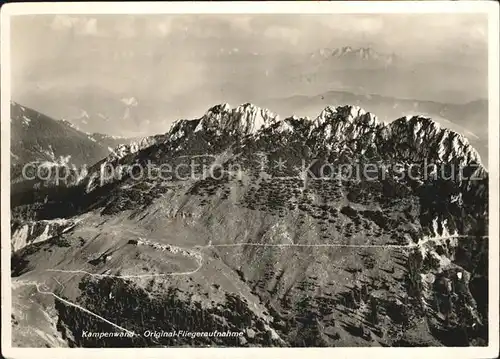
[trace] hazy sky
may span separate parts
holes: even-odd
[[[365,15],[338,14],[332,15],[140,15],[133,16],[125,15],[81,16],[77,15],[35,16],[20,16],[12,19],[12,56],[13,80],[20,91],[33,80],[60,81],[56,78],[61,75],[78,78],[90,70],[121,72],[124,78],[130,70],[141,74],[146,78],[156,75],[151,70],[172,71],[172,86],[179,86],[202,74],[204,64],[200,57],[217,53],[222,48],[245,52],[257,52],[271,55],[280,51],[295,53],[304,53],[324,47],[355,46],[370,46],[378,51],[393,53],[409,59],[429,59],[466,62],[478,55],[484,56],[487,46],[487,21],[485,15],[455,14],[430,14],[420,15],[398,14],[381,14]],[[191,76],[183,76],[182,80],[177,80],[177,61],[188,67]]]
[[[485,46],[487,42],[487,24],[485,15],[463,14],[369,14],[299,15],[228,15],[112,15],[90,16],[70,15],[40,16],[22,16],[14,18],[12,22],[12,33],[20,49],[36,44],[35,40],[41,39],[53,49],[60,37],[68,39],[82,37],[99,39],[103,43],[111,44],[114,39],[130,39],[138,42],[155,38],[163,40],[167,43],[182,39],[189,41],[215,38],[223,38],[227,41],[243,42],[244,47],[248,42],[265,40],[271,45],[296,51],[307,51],[315,48],[332,45],[337,46],[345,42],[372,45],[387,51],[396,50],[411,54],[421,54],[422,50],[432,53],[444,46],[457,48],[471,46]],[[31,47],[31,55],[37,57],[36,53],[44,49]],[[64,47],[68,44],[62,43],[58,47]]]
[[[140,103],[135,109],[136,119],[132,132],[141,130],[153,132],[159,130],[152,125],[162,120],[167,124],[180,117],[187,118],[199,115],[214,103],[257,102],[269,98],[317,94],[332,90],[347,90],[366,85],[368,92],[392,96],[441,101],[470,101],[483,96],[487,87],[486,63],[487,53],[487,15],[457,14],[425,14],[239,15],[49,15],[19,16],[11,18],[12,94],[14,100],[57,118],[75,118],[85,111],[104,114],[110,118],[123,119],[123,102]],[[322,48],[344,47],[370,47],[379,53],[396,55],[408,65],[404,74],[382,70],[367,77],[362,73],[334,74],[317,71],[307,55]],[[417,75],[412,75],[414,63],[425,63],[427,67]],[[106,132],[110,130],[98,124],[91,128]]]

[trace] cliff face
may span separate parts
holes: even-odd
[[[386,125],[356,106],[328,107],[316,118],[280,118],[269,111],[247,104],[232,109],[227,105],[214,106],[200,119],[177,121],[168,132],[99,162],[78,185],[64,191],[35,193],[14,203],[13,214],[22,224],[27,220],[52,220],[54,215],[81,222],[63,235],[69,248],[46,241],[20,251],[18,255],[32,270],[20,276],[37,276],[37,268],[48,268],[44,252],[50,248],[59,280],[69,273],[83,275],[75,296],[75,283],[67,282],[59,294],[136,333],[144,329],[144,317],[154,326],[162,326],[169,311],[180,307],[181,317],[197,316],[201,328],[245,329],[245,341],[207,341],[222,345],[346,346],[484,345],[487,335],[487,267],[488,175],[475,151],[464,138],[424,117],[402,118]],[[77,336],[84,322],[99,327],[103,323],[56,299],[60,324],[73,346],[93,346],[97,344]],[[125,346],[172,345],[172,340],[149,341],[141,338],[118,343]],[[368,172],[357,176],[355,170],[366,165],[377,165]],[[160,316],[157,301],[168,303]],[[183,324],[174,320],[167,325],[169,329]],[[115,176],[103,175],[103,169],[114,171]],[[189,345],[203,345],[207,342],[192,340]],[[140,174],[146,168],[153,172]]]

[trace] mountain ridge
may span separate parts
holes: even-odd
[[[344,105],[346,106],[327,106],[315,119],[303,118],[301,119],[316,124],[320,127],[330,120],[346,120],[357,127],[366,126],[376,128],[381,132],[396,131],[403,132],[402,127],[411,127],[416,140],[418,136],[441,135],[441,143],[444,147],[444,142],[449,141],[455,146],[454,151],[461,151],[466,158],[464,163],[474,161],[483,167],[478,152],[474,149],[465,136],[455,131],[449,130],[433,120],[429,117],[421,116],[405,116],[388,123],[379,121],[376,115],[366,111],[358,106]],[[256,134],[260,131],[277,124],[285,126],[288,131],[292,130],[291,121],[298,118],[294,116],[282,119],[276,114],[270,110],[250,103],[246,103],[233,108],[227,102],[211,107],[201,118],[191,121],[198,121],[194,133],[202,129],[209,130],[216,124],[216,130],[233,132],[235,127],[241,131],[243,135]],[[328,133],[332,136],[340,136],[344,128],[338,126]],[[179,136],[175,129],[179,121],[173,124],[168,132],[172,136]],[[459,153],[449,153],[450,159]],[[446,150],[438,147],[438,154]]]

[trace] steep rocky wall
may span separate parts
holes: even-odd
[[[75,222],[71,220],[61,219],[56,219],[52,220],[32,221],[23,223],[13,230],[11,241],[12,252],[15,252],[29,245],[50,239],[70,230],[75,224]]]

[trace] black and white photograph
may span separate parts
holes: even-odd
[[[171,348],[240,348],[330,348],[320,357],[334,357],[337,349],[381,348],[380,357],[390,357],[393,349],[441,350],[440,355],[459,357],[495,357],[498,353],[498,4],[443,2],[406,2],[393,11],[390,3],[374,2],[356,7],[352,4],[263,3],[149,4],[157,10],[146,11],[136,2],[124,11],[119,2],[85,7],[60,4],[12,4],[2,8],[2,332],[8,331],[9,354],[16,349],[66,349],[64,358],[74,351],[87,358],[100,354],[86,349],[162,349],[165,358]],[[52,351],[40,351],[52,359]]]

